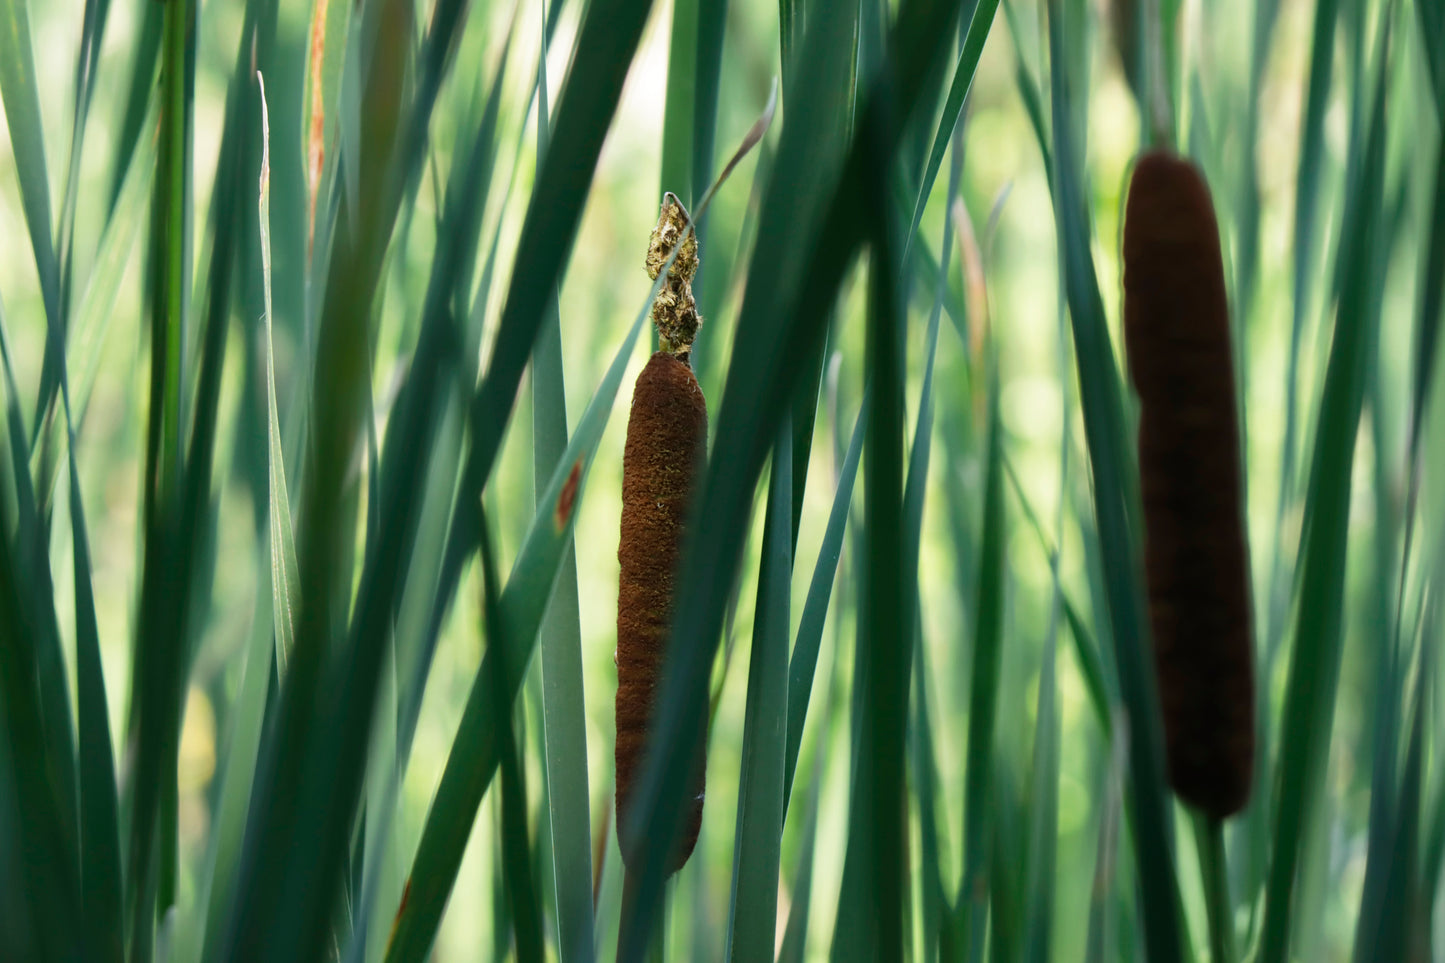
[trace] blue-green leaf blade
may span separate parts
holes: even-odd
[[[48,388],[42,391],[42,406],[47,406],[53,398],[58,372],[49,368],[60,346],[49,341],[62,333],[59,297],[59,269],[53,242],[49,176],[38,96],[39,80],[33,54],[27,0],[5,0],[0,5],[0,96],[3,100],[13,154],[21,190],[22,204],[41,285],[48,326],[46,355]]]
[[[727,946],[729,961],[765,959],[772,955],[776,937],[777,895],[783,824],[788,672],[789,607],[792,567],[792,426],[785,416],[779,427],[772,457],[749,669],[743,736]]]
[[[1379,311],[1372,290],[1370,253],[1379,240],[1384,172],[1385,99],[1388,29],[1381,29],[1372,109],[1361,163],[1347,191],[1339,261],[1341,284],[1334,334],[1321,402],[1307,498],[1295,637],[1280,732],[1273,847],[1265,894],[1264,918],[1258,957],[1261,963],[1281,963],[1288,958],[1298,868],[1304,837],[1318,811],[1322,780],[1316,778],[1329,746],[1342,649],[1345,565],[1353,460]]]
[[[972,84],[1000,0],[977,0],[946,100],[938,129],[935,135],[914,208],[907,236],[909,248],[918,227],[948,146],[960,117],[965,99]]]
[[[107,698],[101,660],[99,634],[91,578],[92,568],[79,479],[72,447],[69,474],[76,618],[76,629],[81,871],[81,880],[87,947],[90,958],[105,963],[120,963],[124,960],[122,887],[117,788]]]
[[[785,812],[790,797],[822,639],[852,499],[866,423],[861,411],[856,419],[846,455],[839,473],[839,482],[800,619],[799,627],[790,662],[787,707],[788,720],[784,769],[784,800]]]
[[[545,774],[559,958],[562,963],[584,963],[594,957],[594,916],[591,891],[592,869],[585,703],[576,547],[569,541],[560,557],[557,580],[539,631]],[[567,443],[567,416],[562,348],[562,326],[555,288],[533,351],[532,369],[535,509],[544,506],[544,484],[563,459]],[[537,129],[539,166],[547,151],[549,126],[544,26],[539,59]]]

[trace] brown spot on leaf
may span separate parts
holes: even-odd
[[[583,459],[579,458],[573,465],[566,481],[558,497],[554,517],[554,523],[559,533],[564,529],[571,517],[575,505],[577,493],[580,483]]]
[[[388,940],[387,951],[389,956],[390,947],[393,941],[400,922],[407,908],[411,884],[411,880],[408,876],[403,892]]]

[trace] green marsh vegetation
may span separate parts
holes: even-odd
[[[1436,370],[1445,288],[1445,7],[1437,0],[1114,0],[858,0],[246,1],[0,3],[0,958],[25,961],[816,960],[1427,960],[1445,954],[1445,709],[1439,696],[1445,447]],[[1173,796],[1153,661],[1136,396],[1124,352],[1120,243],[1133,159],[1152,147],[1187,156],[1204,175],[1218,224],[1236,390],[1255,703],[1252,793],[1227,820],[1201,815]],[[644,840],[623,872],[614,807],[614,662],[626,399],[650,352],[647,245],[665,190],[696,214],[698,334],[689,359],[708,406],[708,461],[696,478],[645,762],[632,775],[625,837]],[[688,809],[697,731],[707,730],[706,805],[692,858],[669,873]],[[777,114],[703,209],[702,200],[771,101]]]

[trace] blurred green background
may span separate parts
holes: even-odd
[[[1424,419],[1418,506],[1411,503],[1411,421],[1416,411],[1430,244],[1440,242],[1441,109],[1432,99],[1435,0],[1162,4],[1176,18],[1173,87],[1167,94],[1179,145],[1202,167],[1211,186],[1231,286],[1245,428],[1248,522],[1265,726],[1255,803],[1226,830],[1236,934],[1255,947],[1270,857],[1300,596],[1301,542],[1318,437],[1353,430],[1322,413],[1336,304],[1348,266],[1342,233],[1361,222],[1346,210],[1364,161],[1376,72],[1385,79],[1382,195],[1371,246],[1366,313],[1376,312],[1347,507],[1338,691],[1293,903],[1286,911],[1295,960],[1379,959],[1358,940],[1368,861],[1377,857],[1372,800],[1405,776],[1414,713],[1424,713],[1415,894],[1437,895],[1444,718],[1438,699],[1416,706],[1439,666],[1425,656],[1441,627],[1422,614],[1439,593],[1442,445],[1437,391]],[[1119,705],[1084,411],[1062,288],[1050,162],[1039,142],[1051,122],[1047,11],[1042,3],[1006,2],[994,18],[949,151],[918,221],[912,260],[899,273],[906,310],[903,436],[911,438],[930,364],[930,316],[940,317],[933,365],[932,457],[926,463],[918,547],[918,635],[924,660],[908,672],[910,954],[928,958],[928,856],[935,858],[946,894],[966,865],[963,826],[991,403],[985,358],[996,356],[1002,464],[1001,662],[992,741],[992,877],[1011,877],[1018,897],[1053,889],[1043,946],[1010,954],[996,915],[989,945],[995,959],[1080,959],[1098,926],[1099,899],[1112,923],[1106,958],[1145,959],[1127,812],[1109,885],[1096,881],[1109,811],[1110,741],[1089,692],[1079,652],[1101,657],[1107,701]],[[66,280],[72,391],[93,356],[95,386],[72,414],[111,736],[123,797],[133,750],[126,748],[146,536],[144,490],[150,365],[147,208],[156,120],[137,118],[131,75],[156,3],[116,3],[108,10],[81,152],[73,157],[77,59],[93,4],[69,0],[28,5],[49,194]],[[676,11],[721,22],[713,173],[784,84],[765,141],[736,167],[708,210],[696,288],[705,323],[693,361],[717,429],[729,369],[759,362],[737,337],[765,183],[790,119],[778,4],[657,2],[646,19],[556,289],[568,427],[574,430],[649,294],[643,259],[663,189],[696,204],[706,185],[663,175],[665,143],[689,94],[669,91],[677,69]],[[205,567],[189,637],[176,773],[176,917],[161,920],[174,960],[200,949],[222,779],[253,638],[272,632],[267,538],[265,334],[256,243],[255,181],[233,202],[240,254],[225,331]],[[246,3],[203,2],[195,8],[180,411],[189,411],[204,341],[229,96],[240,63],[263,67],[269,122],[275,389],[295,513],[300,512],[321,274],[311,269],[308,123],[351,124],[343,94],[330,105],[308,82],[312,3],[283,2],[275,10],[275,32],[248,56]],[[451,178],[463,161],[506,55],[496,116],[493,167],[474,239],[484,371],[496,336],[528,205],[539,205],[536,100],[544,5],[474,2],[455,36],[424,153],[382,260],[369,324],[374,439],[383,442],[413,362]],[[860,538],[846,534],[783,833],[775,920],[780,947],[785,928],[802,928],[801,959],[836,958],[849,825],[853,648],[864,589]],[[648,355],[634,347],[575,516],[589,829],[600,958],[613,958],[623,876],[611,820],[617,543],[629,387]],[[713,672],[704,830],[694,857],[668,890],[668,957],[720,959],[727,941],[767,487],[758,486]],[[1086,237],[1121,371],[1119,239],[1128,172],[1151,128],[1127,80],[1111,15],[1119,3],[1061,2]],[[469,554],[454,604],[446,608],[389,837],[364,959],[378,959],[484,652],[482,569]],[[869,366],[867,259],[852,264],[835,294],[790,578],[789,636],[797,634]],[[48,317],[16,157],[13,88],[0,126],[0,299],[24,423],[37,417]],[[438,932],[434,958],[461,962],[515,954],[506,907],[501,792],[487,792]],[[521,385],[482,503],[504,579],[531,529],[537,491],[531,369]],[[513,724],[521,755],[547,958],[560,956],[544,736],[543,678],[532,661]],[[64,473],[47,496],[54,605],[66,664],[77,663],[74,556]],[[394,706],[433,601],[409,580],[392,613],[380,706]],[[898,217],[904,227],[960,46],[951,39],[922,118],[904,132]],[[1056,650],[1056,815],[1042,881],[1034,819],[1048,819],[1036,770],[1043,688]],[[1205,897],[1188,814],[1172,804],[1179,888],[1196,959],[1208,959]],[[1326,51],[1314,224],[1302,251],[1297,208],[1311,66]],[[430,474],[414,553],[406,564],[435,567],[443,555],[456,466]],[[551,107],[574,64],[584,3],[555,1],[545,50]],[[345,556],[354,590],[371,555],[373,456],[358,451],[345,476],[361,484]],[[890,16],[887,3],[864,2],[854,51],[860,118],[869,59],[883,56],[869,18]],[[419,78],[431,3],[415,4],[416,34],[376,41],[415,56],[406,89]],[[1445,953],[1444,903],[1413,910],[1432,957]],[[365,790],[369,814],[387,767],[385,727],[373,730]],[[431,422],[454,460],[467,410],[439,408]],[[322,189],[318,225],[351,200]],[[842,15],[825,4],[781,4],[816,19]],[[1322,45],[1313,32],[1323,9],[1340,19]],[[27,5],[4,0],[7,30]],[[339,148],[334,126],[325,141],[325,166]],[[129,176],[127,124],[139,134]],[[945,288],[936,288],[936,259],[947,257]],[[918,767],[922,730],[931,776]]]

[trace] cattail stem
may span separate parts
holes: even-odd
[[[666,956],[666,943],[673,885],[670,879],[664,883],[658,913],[651,924],[651,932],[648,938],[645,959],[647,963],[664,963]],[[624,871],[621,913],[623,920],[629,919],[635,909],[637,888],[639,884],[640,871],[625,867]],[[619,955],[623,950],[619,944]]]
[[[1207,185],[1191,162],[1162,151],[1152,151],[1140,157],[1131,178],[1124,227],[1124,330],[1130,373],[1140,398],[1139,458],[1145,531],[1145,556],[1150,618],[1171,785],[1182,799],[1217,820],[1239,811],[1248,800],[1253,774],[1255,708],[1247,554],[1243,528],[1240,453],[1229,320],[1217,225]]]
[[[670,898],[672,887],[670,882],[665,885],[664,893],[648,957],[649,963],[665,963],[669,913],[671,902]]]
[[[1227,866],[1221,820],[1195,813],[1194,828],[1208,921],[1211,963],[1235,963],[1236,959],[1233,931],[1233,908],[1229,893]]]

